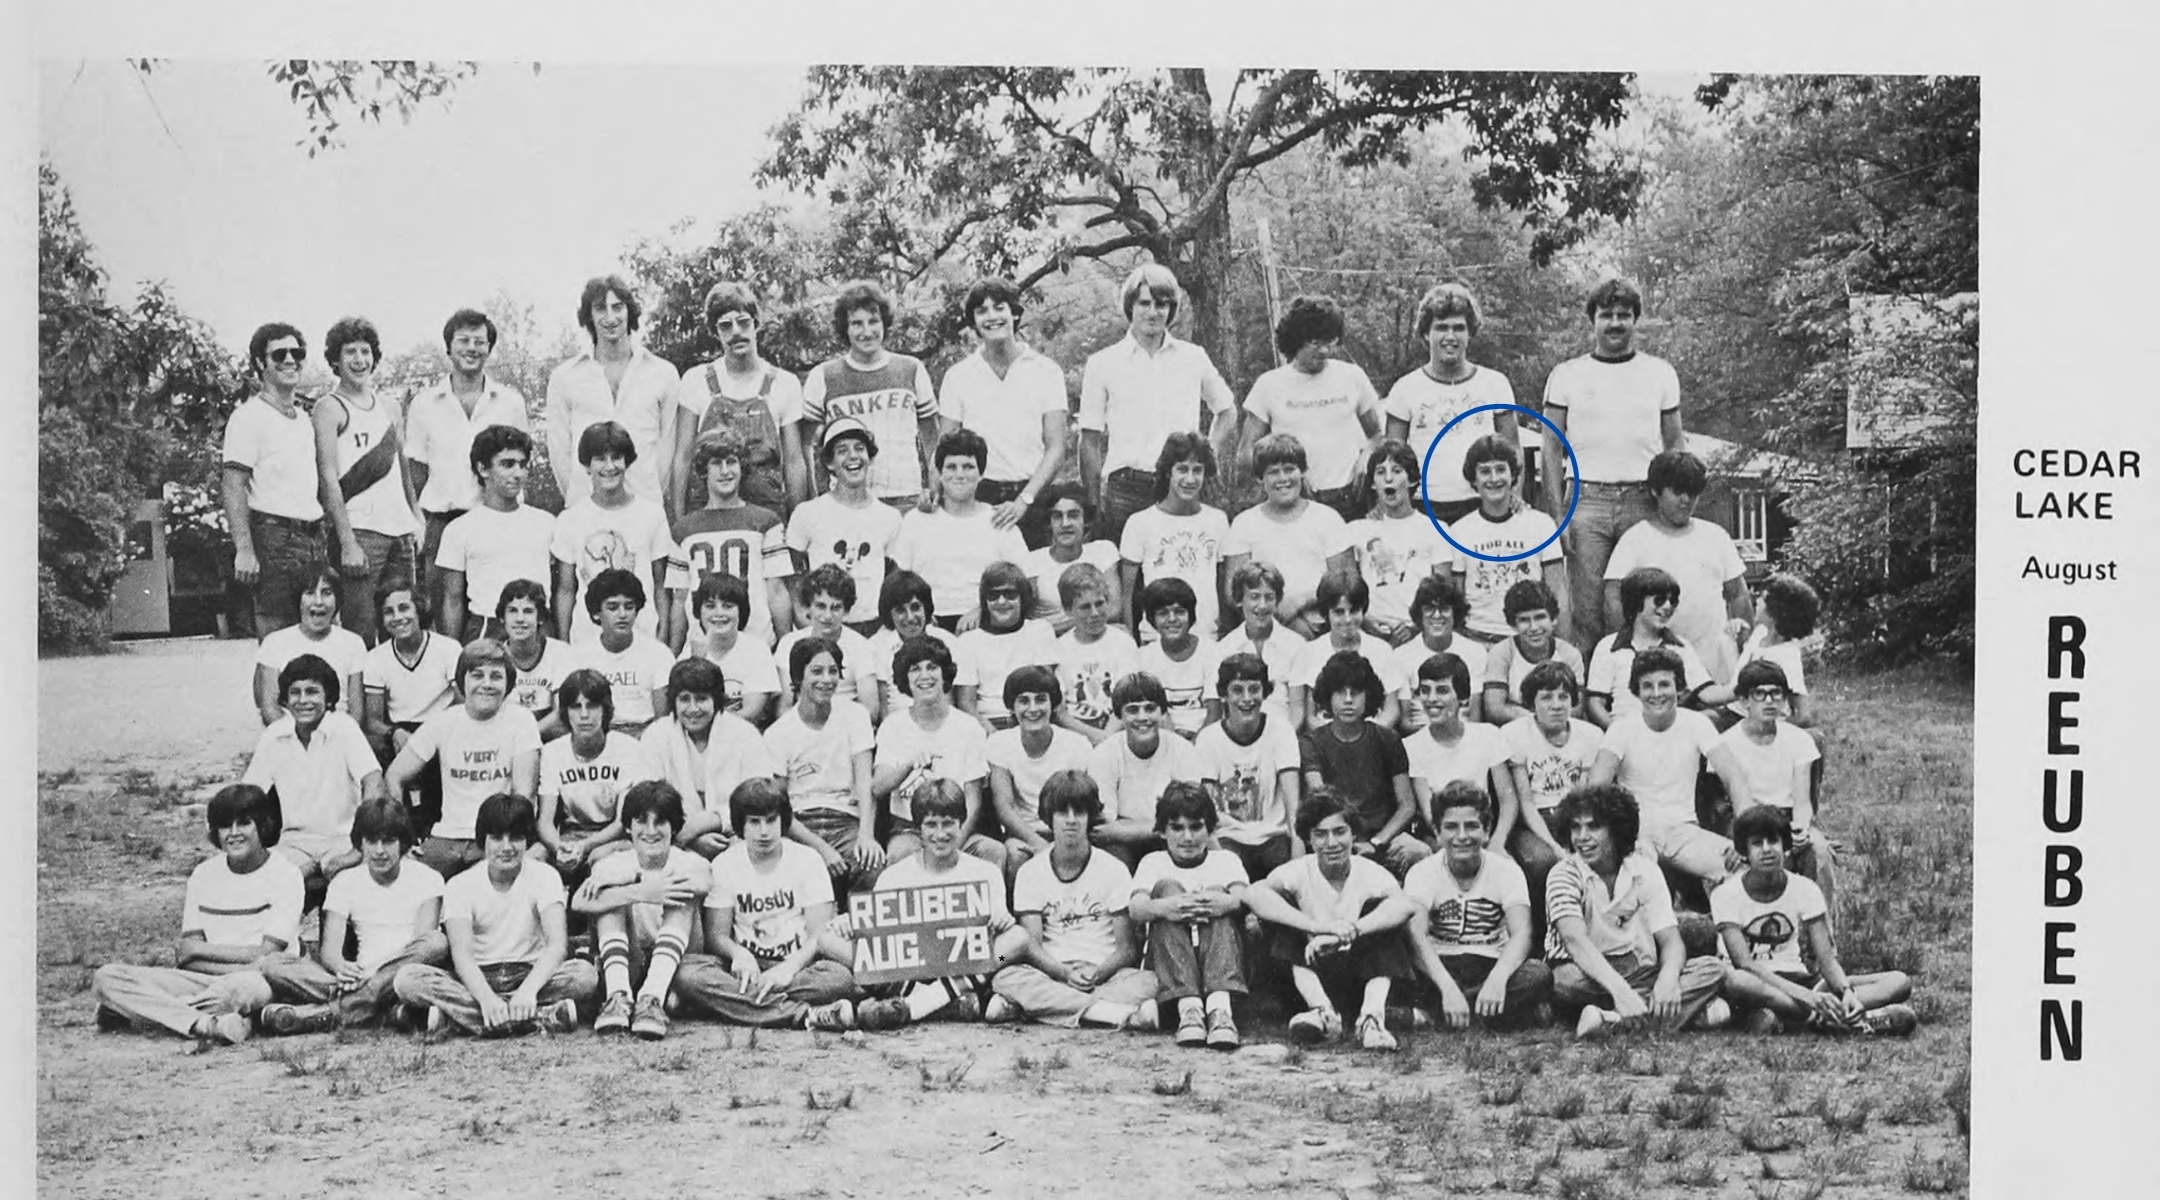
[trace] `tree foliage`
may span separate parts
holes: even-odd
[[[314,60],[294,59],[269,62],[265,71],[272,82],[285,89],[292,104],[303,112],[308,135],[297,143],[311,156],[344,146],[344,132],[352,123],[379,124],[386,113],[406,122],[430,102],[446,102],[454,89],[479,71],[473,62],[423,62],[408,60]],[[162,60],[134,59],[130,64],[145,77],[155,73]]]

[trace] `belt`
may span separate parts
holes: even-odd
[[[1140,468],[1124,467],[1113,470],[1109,475],[1113,478],[1123,475],[1137,476],[1152,480],[1154,476],[1154,472]]]
[[[260,511],[251,513],[251,519],[276,527],[288,529],[299,533],[312,534],[317,533],[321,527],[321,519],[303,521],[270,513]]]
[[[1589,492],[1617,493],[1646,490],[1647,485],[1644,481],[1625,482],[1612,482],[1580,481],[1582,491]]]

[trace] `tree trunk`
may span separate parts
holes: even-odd
[[[1196,229],[1180,273],[1193,309],[1192,340],[1206,351],[1226,379],[1234,382],[1243,378],[1238,342],[1228,325],[1225,303],[1228,297],[1230,260],[1230,224],[1227,198],[1206,215]]]

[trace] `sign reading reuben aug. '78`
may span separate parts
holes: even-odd
[[[850,920],[853,943],[853,971],[858,984],[875,984],[987,973],[993,966],[990,920],[992,902],[989,882],[977,881],[880,889],[850,897]]]

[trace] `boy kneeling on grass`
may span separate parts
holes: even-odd
[[[1213,846],[1218,816],[1213,802],[1200,784],[1181,780],[1167,784],[1155,806],[1155,828],[1167,848],[1147,854],[1135,872],[1127,910],[1131,920],[1147,923],[1146,966],[1160,982],[1160,997],[1176,1005],[1176,1044],[1234,1050],[1241,1042],[1232,1011],[1232,996],[1245,994],[1241,916],[1249,893],[1247,876],[1238,856]],[[1138,1024],[1160,1026],[1160,1016],[1143,1003]]]
[[[1312,853],[1281,865],[1246,893],[1247,905],[1273,927],[1269,953],[1289,965],[1292,984],[1308,1008],[1289,1019],[1291,1039],[1307,1044],[1339,1038],[1344,1031],[1340,1011],[1348,997],[1360,996],[1356,1031],[1364,1049],[1395,1051],[1399,1043],[1385,1027],[1385,1011],[1393,983],[1416,977],[1402,926],[1409,915],[1407,906],[1396,902],[1401,891],[1389,869],[1353,850],[1358,837],[1344,797],[1324,785],[1308,794],[1298,809],[1296,832]]]
[[[691,938],[699,906],[713,885],[705,860],[693,850],[674,844],[685,820],[680,792],[666,782],[647,780],[632,784],[621,800],[620,817],[631,851],[605,856],[592,864],[590,876],[574,895],[571,907],[592,918],[605,999],[593,1024],[595,1034],[630,1032],[649,1041],[665,1037],[670,1024],[665,1006]],[[633,957],[644,962],[643,982],[632,999]]]
[[[1747,867],[1714,890],[1709,901],[1726,956],[1730,962],[1723,987],[1736,1005],[1749,1010],[1743,1026],[1751,1032],[1772,1033],[1792,1026],[1906,1036],[1918,1025],[1917,1013],[1905,1003],[1912,991],[1908,976],[1898,971],[1847,975],[1837,957],[1823,894],[1812,881],[1785,868],[1794,837],[1786,814],[1773,807],[1757,806],[1734,818],[1732,840],[1745,858]]]
[[[1581,1009],[1577,1037],[1599,1036],[1608,1026],[1632,1024],[1647,1017],[1669,1030],[1694,1022],[1716,1028],[1730,1021],[1730,1009],[1718,996],[1726,972],[1713,957],[1687,959],[1665,880],[1653,857],[1635,847],[1641,821],[1634,797],[1623,786],[1591,783],[1571,791],[1560,804],[1560,820],[1569,831],[1574,853],[1552,868],[1547,880],[1548,961],[1553,963],[1553,999],[1557,1007]]]
[[[1474,1016],[1481,1024],[1512,1028],[1538,1023],[1535,1011],[1545,1004],[1551,989],[1551,972],[1545,963],[1530,959],[1534,944],[1530,898],[1524,870],[1506,855],[1489,850],[1495,806],[1484,790],[1472,782],[1457,780],[1445,785],[1431,803],[1442,851],[1412,867],[1402,887],[1414,964],[1439,995],[1441,1017],[1450,1028],[1468,1028]]]
[[[151,1023],[203,1042],[239,1044],[253,1033],[248,1016],[272,1000],[272,989],[261,968],[266,961],[290,954],[297,943],[303,893],[302,874],[290,859],[271,853],[280,833],[276,807],[261,787],[234,783],[214,794],[206,809],[211,843],[223,853],[196,866],[187,883],[175,968],[110,963],[98,968],[93,977],[97,1027],[102,1031],[125,1028],[134,1022]]]
[[[452,1024],[466,1032],[494,1035],[534,1031],[569,1032],[578,1025],[580,1004],[589,1003],[599,984],[593,964],[567,957],[565,891],[557,870],[526,853],[537,840],[537,815],[530,801],[515,793],[498,793],[482,801],[473,824],[483,858],[446,883],[443,907],[452,971],[423,963],[406,964],[393,979],[399,1000],[429,1009],[425,1026],[432,1037]]]

